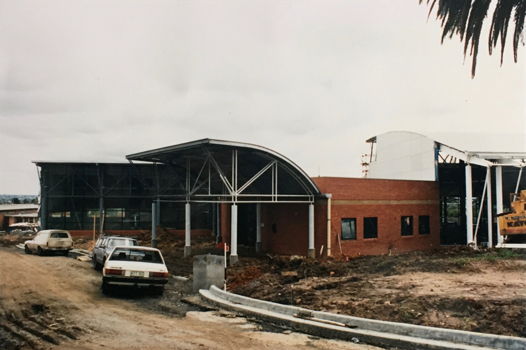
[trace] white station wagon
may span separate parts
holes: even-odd
[[[107,294],[112,287],[139,288],[149,288],[158,295],[162,295],[164,291],[164,286],[168,281],[168,271],[161,253],[158,249],[148,247],[136,246],[119,246],[115,247],[105,262],[103,270],[102,288],[102,292]]]
[[[37,253],[41,256],[49,252],[59,252],[67,256],[73,247],[73,241],[69,232],[64,230],[43,230],[38,232],[36,236],[31,240],[24,241],[24,249],[26,254]]]

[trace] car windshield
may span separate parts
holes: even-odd
[[[127,239],[113,239],[109,241],[107,245],[108,247],[123,246],[137,246],[137,242],[135,240]]]
[[[51,233],[50,238],[69,238],[67,233],[63,232],[53,232],[55,233]]]
[[[128,261],[136,261],[152,263],[163,263],[162,257],[158,251],[154,251],[137,249],[117,248],[110,257],[109,260]]]

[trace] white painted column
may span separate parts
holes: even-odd
[[[238,208],[236,204],[232,204],[231,209],[231,248],[230,263],[231,265],[235,264],[238,260],[237,247],[237,237],[238,231],[237,233],[238,219]]]
[[[487,208],[488,230],[488,245],[489,247],[493,247],[493,218],[492,195],[492,186],[491,167],[488,166],[487,173]]]
[[[311,203],[309,206],[309,230],[308,234],[309,242],[308,254],[308,258],[315,258],[314,239],[314,204]]]
[[[499,214],[503,212],[503,199],[502,178],[502,167],[497,165],[496,170],[496,214]],[[502,244],[503,242],[503,237],[500,233],[500,228],[498,224],[497,229],[498,227],[497,240],[497,245]]]
[[[186,203],[185,206],[185,239],[184,256],[188,258],[191,254],[191,207],[190,203]]]
[[[473,221],[472,186],[472,178],[471,165],[466,163],[465,173],[466,199],[465,207],[466,215],[466,227],[467,243],[468,245],[473,242]]]
[[[256,207],[256,246],[255,248],[257,253],[261,252],[262,248],[261,241],[261,204],[257,202]]]
[[[327,194],[327,256],[331,256],[331,238],[332,240],[331,233],[331,204],[332,194]]]

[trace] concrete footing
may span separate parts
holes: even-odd
[[[309,249],[308,252],[307,257],[310,259],[314,259],[315,257],[315,249]]]
[[[215,286],[219,288],[223,288],[225,281],[225,276],[224,257],[222,256],[207,254],[209,255],[200,255],[194,256],[193,271],[193,290],[195,294],[201,289],[208,289],[212,286]]]
[[[238,262],[239,259],[237,254],[235,255],[230,255],[230,265],[232,265]]]
[[[259,253],[262,251],[262,246],[261,242],[256,242],[255,249],[256,252]]]
[[[190,257],[191,255],[191,246],[185,246],[184,249],[184,257]]]
[[[389,348],[394,348],[428,350],[481,350],[496,349],[519,350],[526,349],[526,339],[522,338],[463,331],[376,320],[310,310],[293,306],[274,303],[250,298],[226,292],[212,286],[209,290],[199,290],[200,294],[209,301],[225,309],[239,312],[246,315],[287,327],[300,332],[333,339],[356,340],[369,344]]]

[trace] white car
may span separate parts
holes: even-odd
[[[59,252],[67,256],[73,247],[73,241],[69,232],[64,230],[43,230],[38,232],[36,236],[31,240],[24,241],[24,249],[26,254],[30,254],[36,251],[41,256],[49,252]]]
[[[161,253],[158,249],[140,246],[119,246],[114,248],[105,262],[103,270],[102,287],[102,292],[107,294],[112,287],[137,288],[146,288],[150,289],[158,295],[162,295],[164,291],[164,287],[168,280],[169,273]]]

